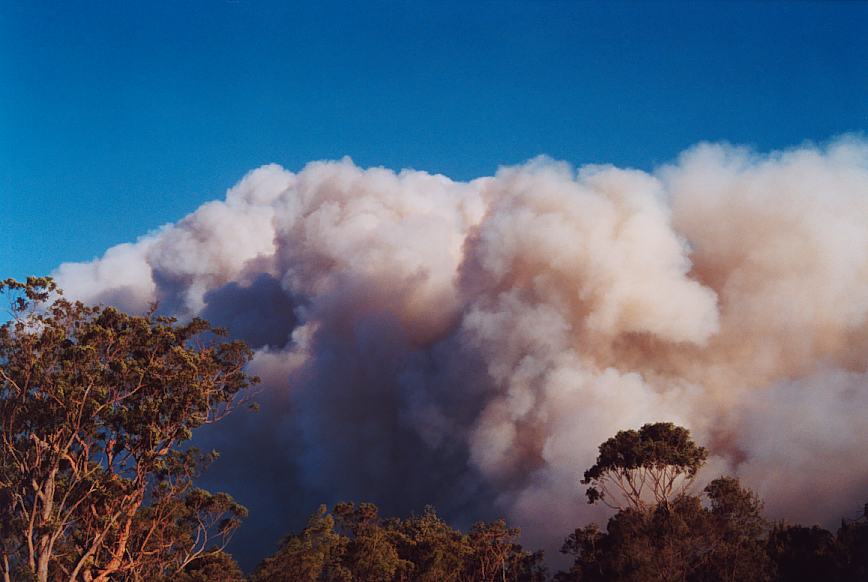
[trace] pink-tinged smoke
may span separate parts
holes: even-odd
[[[597,445],[618,430],[666,419],[688,427],[713,453],[704,477],[733,473],[764,496],[770,516],[829,524],[868,500],[868,157],[868,142],[848,137],[823,148],[810,146],[764,155],[725,145],[702,144],[652,173],[600,165],[578,169],[543,158],[465,183],[413,170],[361,169],[349,160],[312,163],[296,174],[271,164],[253,171],[219,200],[130,244],[116,246],[91,263],[65,263],[54,273],[69,296],[142,311],[151,301],[182,317],[201,314],[249,341],[258,350],[252,368],[267,381],[262,417],[234,421],[231,436],[216,437],[255,496],[300,503],[293,490],[307,491],[311,504],[337,498],[370,499],[401,511],[433,502],[466,516],[500,511],[524,528],[531,541],[553,546],[574,527],[605,516],[585,503],[579,477],[595,458]]]

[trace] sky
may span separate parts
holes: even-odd
[[[868,4],[860,2],[598,2],[526,1],[256,2],[247,0],[199,2],[3,2],[0,10],[0,275],[18,277],[49,273],[62,262],[87,260],[194,210],[202,202],[219,197],[249,170],[271,161],[297,172],[310,160],[351,157],[360,167],[417,168],[465,180],[543,154],[575,164],[608,163],[650,170],[698,141],[729,141],[765,151],[867,130],[868,118]]]

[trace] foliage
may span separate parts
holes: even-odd
[[[473,555],[474,549],[465,535],[451,527],[440,519],[433,507],[427,506],[420,516],[413,515],[404,520],[396,519],[390,520],[385,527],[389,530],[395,532],[395,544],[399,554],[413,565],[412,578],[420,582],[454,582],[461,579],[466,563]]]
[[[840,582],[860,580],[868,580],[868,504],[863,515],[855,520],[844,520],[836,535],[829,531],[817,526],[807,527],[798,525],[776,524],[768,536],[768,554],[777,566],[779,580],[783,582],[797,582],[813,580],[826,580],[832,582]]]
[[[252,582],[264,582],[268,581],[281,582],[305,581],[342,582],[352,580],[351,573],[342,563],[348,543],[348,539],[334,531],[335,522],[333,516],[328,514],[326,506],[322,505],[310,518],[305,529],[299,534],[291,535],[284,539],[276,553],[263,561],[250,578]]]
[[[229,554],[223,551],[210,552],[185,566],[183,570],[167,577],[164,582],[245,582],[245,576],[238,564]]]
[[[50,278],[29,278],[25,284],[10,279],[0,283],[0,292],[10,298],[12,318],[0,327],[0,510],[2,521],[0,552],[5,579],[32,577],[41,582],[50,579],[106,581],[153,579],[185,568],[222,549],[246,512],[226,494],[211,494],[193,487],[193,479],[216,455],[178,449],[198,426],[220,420],[239,403],[239,393],[256,380],[243,371],[252,354],[242,342],[217,342],[222,332],[197,319],[185,324],[157,315],[131,316],[110,307],[91,307],[65,299]]]
[[[609,521],[605,531],[593,524],[575,530],[565,541],[562,551],[574,558],[571,568],[554,576],[556,582],[592,581],[684,581],[688,582],[829,580],[834,581],[864,580],[868,558],[868,517],[845,522],[836,536],[823,529],[769,524],[762,516],[762,501],[732,477],[721,477],[710,482],[700,496],[681,495],[668,504],[620,510]],[[526,552],[516,541],[519,532],[500,521],[476,523],[466,534],[447,525],[430,506],[420,515],[382,520],[373,504],[340,503],[329,513],[324,505],[311,517],[304,531],[288,537],[274,555],[264,560],[252,577],[250,582],[283,581],[415,581],[426,582],[513,581],[540,582],[547,579],[540,552]]]
[[[573,556],[571,569],[556,574],[555,581],[681,581],[692,582],[745,581],[773,581],[790,582],[814,580],[851,581],[868,579],[868,505],[860,518],[843,522],[837,536],[821,528],[768,523],[761,515],[762,503],[756,494],[745,488],[733,477],[720,477],[710,482],[703,491],[703,496],[689,495],[683,486],[677,490],[671,485],[679,475],[688,484],[695,478],[708,453],[692,442],[686,429],[667,424],[646,425],[639,431],[623,431],[601,445],[597,463],[585,473],[585,484],[592,483],[587,495],[592,502],[603,498],[613,483],[627,501],[610,519],[604,532],[595,524],[576,529],[565,541],[561,552]],[[642,499],[642,488],[650,483],[651,500]]]
[[[668,505],[676,497],[685,493],[707,458],[707,451],[693,442],[687,429],[668,423],[645,424],[639,431],[631,430],[621,431],[600,445],[598,458],[594,466],[587,470],[581,483],[590,486],[586,492],[590,504],[600,501],[615,509],[630,507],[641,510],[646,508],[650,503]]]
[[[781,580],[813,580],[824,579],[833,580],[838,578],[835,542],[835,536],[830,532],[817,526],[807,527],[778,524],[770,534],[768,542],[769,552],[778,566],[779,573]]]
[[[421,516],[411,516],[406,519],[382,519],[373,504],[339,503],[329,515],[324,505],[310,519],[306,528],[301,532],[286,538],[276,553],[262,562],[252,576],[252,582],[279,581],[334,581],[407,582],[412,581],[429,582],[540,582],[545,579],[541,552],[531,553],[524,551],[517,542],[519,530],[507,527],[503,520],[487,523],[481,522],[474,525],[468,534],[453,529],[440,519],[432,508],[426,508]]]
[[[842,524],[837,533],[836,542],[838,547],[839,567],[843,578],[854,580],[868,580],[868,503],[866,503],[861,516],[853,521],[843,520]]]
[[[688,581],[769,580],[773,569],[765,552],[764,540],[767,527],[759,512],[761,505],[755,495],[730,478],[721,478],[712,482],[704,491],[711,507],[704,507],[699,496],[683,495],[669,503],[646,509],[628,508],[620,511],[610,519],[605,533],[594,525],[578,529],[566,539],[562,552],[574,556],[574,564],[568,572],[558,573],[556,581],[599,581],[608,580],[643,581],[684,580]]]

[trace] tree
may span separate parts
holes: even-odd
[[[6,582],[13,579],[106,581],[152,579],[188,568],[196,560],[215,556],[226,543],[246,511],[226,494],[211,494],[193,487],[193,479],[216,455],[179,449],[197,427],[220,420],[243,401],[242,391],[258,380],[247,375],[244,368],[253,354],[244,343],[220,341],[223,332],[196,318],[184,325],[151,312],[144,316],[131,316],[111,307],[93,307],[65,299],[51,278],[30,278],[24,283],[9,279],[0,283],[0,293],[10,299],[11,319],[0,327],[0,564]]]
[[[837,534],[815,525],[810,527],[780,523],[775,524],[768,537],[767,544],[768,554],[777,567],[778,579],[782,582],[797,582],[822,579],[832,582],[846,582],[858,580],[868,580],[868,504],[866,504],[860,517],[853,519],[843,519]]]
[[[531,553],[524,551],[518,541],[520,530],[516,528],[510,528],[502,518],[493,522],[478,522],[473,525],[467,537],[472,551],[466,561],[464,580],[491,582],[506,581],[521,581],[534,582],[544,580],[546,572],[542,565],[542,551]]]
[[[165,578],[165,582],[245,582],[245,576],[238,564],[228,553],[221,551],[205,555],[185,566],[183,570]]]
[[[577,530],[567,538],[561,551],[575,558],[569,571],[559,573],[555,579],[560,582],[575,581],[657,581],[680,580],[695,582],[752,581],[771,580],[774,569],[765,551],[766,521],[758,514],[761,507],[754,493],[743,488],[733,479],[724,477],[713,481],[704,491],[711,507],[704,506],[699,496],[683,495],[668,504],[642,510],[630,507],[619,511],[609,520],[606,531],[593,524]]]
[[[761,515],[762,504],[754,493],[742,487],[735,478],[723,477],[714,480],[703,490],[704,498],[686,493],[708,454],[693,443],[687,430],[667,423],[643,426],[639,431],[622,431],[601,445],[597,463],[585,473],[583,483],[592,485],[587,492],[590,503],[601,500],[618,509],[603,532],[594,524],[578,529],[567,538],[561,551],[575,558],[570,571],[558,573],[555,579],[560,582],[621,580],[625,581],[674,580],[695,582],[769,580],[774,570],[765,551],[765,535],[768,527]],[[612,500],[612,489],[624,500],[621,506]]]
[[[344,502],[336,505],[333,512],[336,517],[336,523],[349,539],[344,564],[352,574],[354,580],[364,580],[372,582],[389,582],[395,579],[407,579],[409,572],[413,570],[414,564],[400,557],[396,546],[397,536],[393,521],[385,527],[379,517],[377,507],[370,503],[361,503],[357,506]]]
[[[301,533],[287,537],[277,552],[262,562],[252,577],[252,582],[322,582],[358,580],[368,582],[542,582],[546,576],[541,552],[527,553],[517,542],[519,529],[508,527],[503,520],[476,523],[467,535],[450,527],[437,516],[433,508],[427,507],[420,517],[382,519],[373,503],[338,503],[331,515],[323,505]]]
[[[766,580],[771,578],[775,568],[766,551],[766,538],[770,525],[762,515],[763,503],[755,493],[741,485],[737,479],[730,477],[721,477],[709,483],[704,492],[710,503],[710,508],[705,510],[708,552],[704,567],[704,580]]]
[[[637,509],[646,509],[650,504],[669,505],[675,497],[685,494],[708,455],[706,449],[698,446],[692,441],[688,430],[670,423],[645,424],[639,431],[631,430],[621,431],[600,445],[598,458],[594,466],[587,470],[581,483],[590,486],[585,490],[590,504],[600,501],[616,510],[630,507]]]
[[[854,580],[868,580],[868,502],[863,507],[861,516],[852,520],[844,519],[840,528],[837,533],[836,540],[839,550],[841,572],[845,579]]]
[[[697,560],[699,549],[696,545],[697,517],[701,515],[701,508],[695,498],[684,496],[667,507],[660,507],[652,511],[642,511],[632,508],[621,510],[609,520],[606,531],[602,531],[594,524],[578,529],[567,538],[561,551],[574,557],[574,563],[568,572],[559,573],[555,579],[559,581],[604,581],[615,580],[626,581],[683,580],[688,578],[688,562]]]
[[[808,527],[795,525],[776,524],[768,537],[768,552],[776,564],[779,579],[783,581],[820,580],[828,580],[832,581],[841,579],[837,561],[837,551],[834,534],[817,526]]]
[[[307,525],[301,533],[286,537],[275,554],[265,559],[257,568],[251,577],[251,582],[348,582],[352,580],[352,574],[343,564],[349,539],[335,531],[335,519],[328,513],[325,505],[321,505],[316,513],[309,518]]]
[[[451,527],[439,517],[432,506],[427,506],[420,516],[413,515],[406,519],[394,519],[387,521],[385,527],[395,532],[395,542],[399,554],[414,565],[411,574],[413,582],[459,582],[464,574],[465,564],[474,551],[466,536]]]

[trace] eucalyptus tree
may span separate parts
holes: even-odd
[[[306,527],[300,532],[286,537],[275,554],[265,559],[253,573],[251,580],[257,582],[542,582],[548,577],[542,562],[542,552],[528,552],[518,543],[519,529],[508,527],[504,520],[475,523],[466,534],[451,527],[438,516],[432,507],[427,507],[423,513],[405,518],[382,518],[374,504],[342,502],[335,505],[331,514],[324,505],[311,516]]]
[[[693,442],[687,430],[669,423],[645,424],[640,430],[621,431],[600,445],[597,461],[585,474],[582,483],[590,486],[586,492],[590,503],[600,501],[617,510],[603,530],[594,523],[577,529],[566,540],[561,551],[575,559],[570,569],[554,576],[558,582],[582,582],[619,580],[639,582],[658,581],[719,582],[736,580],[762,582],[774,579],[774,566],[765,549],[769,525],[761,515],[762,503],[756,495],[731,477],[720,477],[711,481],[698,496],[688,492],[707,456],[707,451]]]
[[[706,449],[693,443],[688,430],[670,423],[644,424],[639,430],[620,431],[600,445],[596,463],[584,473],[582,484],[590,486],[585,490],[589,503],[602,502],[614,509],[645,509],[659,505],[667,506],[676,498],[684,494],[689,488],[708,456]]]
[[[243,342],[221,340],[222,333],[199,318],[183,324],[151,312],[142,316],[129,315],[111,307],[89,306],[65,298],[50,278],[30,278],[24,283],[9,279],[0,283],[0,293],[10,301],[10,317],[0,328],[0,567],[5,580],[147,580],[182,571],[197,559],[215,555],[222,548],[247,512],[228,495],[196,489],[192,480],[216,455],[181,449],[197,427],[220,420],[244,400],[245,389],[258,380],[244,371],[253,354]]]

